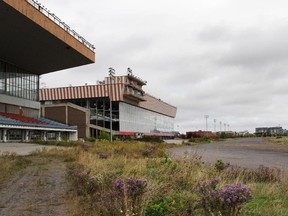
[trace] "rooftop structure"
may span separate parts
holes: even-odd
[[[0,17],[0,26],[1,40],[0,59],[18,67],[30,73],[39,75],[51,72],[83,65],[95,62],[94,46],[88,42],[57,17],[56,15],[50,12],[38,3],[32,0],[2,0],[0,3],[1,10]]]
[[[56,125],[57,123],[48,123],[48,119],[37,120],[40,116],[39,89],[39,76],[43,74],[60,70],[88,64],[95,62],[95,57],[94,46],[73,30],[55,15],[35,0],[1,0],[0,5],[1,10],[0,17],[0,32],[1,36],[0,45],[0,129],[0,141],[9,141],[21,138],[26,141],[35,136],[33,133],[41,134],[42,138],[46,140],[48,131],[50,133],[49,137],[57,137],[59,140],[63,134],[68,133],[70,138],[77,139],[77,129],[68,126]],[[54,136],[50,135],[53,130]]]

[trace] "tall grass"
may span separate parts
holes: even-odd
[[[242,181],[247,187],[251,187],[254,198],[251,202],[245,203],[240,215],[287,215],[288,207],[287,179],[283,179],[282,172],[272,169],[264,167],[260,167],[256,170],[252,170],[230,167],[220,171],[211,166],[206,166],[201,162],[200,157],[196,157],[192,160],[185,159],[177,160],[170,158],[165,152],[166,147],[162,144],[129,143],[119,142],[112,144],[108,143],[98,143],[87,148],[79,147],[76,152],[74,149],[75,161],[69,167],[68,171],[70,180],[74,186],[74,192],[79,205],[76,215],[124,215],[122,202],[112,197],[111,196],[111,191],[116,180],[120,178],[125,181],[130,177],[142,179],[147,179],[148,184],[147,190],[141,199],[141,212],[136,215],[206,215],[203,209],[197,207],[197,202],[199,195],[195,193],[195,189],[198,183],[216,177],[221,180],[218,188],[224,188],[226,184],[236,184]]]
[[[44,157],[61,158],[68,163],[67,178],[73,187],[71,194],[71,202],[76,204],[74,215],[158,215],[208,215],[197,203],[200,197],[195,191],[199,183],[215,178],[221,180],[217,189],[224,188],[226,184],[235,185],[241,182],[252,189],[253,200],[244,204],[239,215],[288,215],[288,181],[280,170],[263,167],[253,170],[236,167],[226,167],[222,170],[203,164],[200,157],[193,155],[192,160],[187,156],[180,160],[173,159],[166,154],[166,149],[172,146],[161,143],[125,142],[98,142],[79,145],[73,147],[38,151],[32,154]],[[129,179],[148,181],[147,188],[135,197],[130,197],[127,190]],[[123,182],[124,188],[120,194],[116,190],[118,181]],[[0,157],[0,162],[4,160],[13,162],[13,156]]]
[[[284,137],[278,136],[280,137],[272,137],[266,138],[267,141],[271,143],[280,144],[282,146],[288,147],[288,137],[286,136],[282,136]]]
[[[22,169],[23,169],[31,163],[31,161],[21,156],[16,156],[16,154],[15,153],[5,152],[0,155],[0,185],[7,179],[16,172]]]

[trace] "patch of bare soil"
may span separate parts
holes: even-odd
[[[66,200],[67,196],[68,185],[65,178],[65,163],[59,160],[50,158],[31,158],[32,162],[30,166],[19,172],[3,184],[0,189],[0,215],[11,216],[47,216],[68,215],[69,206]]]

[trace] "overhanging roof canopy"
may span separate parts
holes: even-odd
[[[0,0],[0,59],[8,62],[35,74],[42,74],[83,65],[95,62],[95,55],[94,51],[90,49],[75,38],[49,18],[42,13],[25,0]]]

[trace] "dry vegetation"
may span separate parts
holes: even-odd
[[[267,141],[271,143],[278,144],[284,147],[287,147],[288,150],[288,137],[286,136],[278,136],[276,137],[272,137],[266,138]]]
[[[77,199],[79,203],[79,210],[78,215],[120,215],[123,210],[123,204],[115,203],[115,199],[106,196],[113,189],[113,185],[117,179],[121,178],[126,180],[130,177],[141,179],[147,179],[148,184],[147,191],[143,195],[139,215],[205,215],[204,209],[196,205],[200,194],[194,193],[198,183],[214,178],[220,178],[219,188],[223,188],[227,184],[235,184],[242,182],[248,187],[252,187],[252,194],[255,198],[250,202],[245,203],[240,214],[245,215],[288,215],[288,182],[284,177],[283,173],[276,169],[272,169],[265,167],[260,167],[256,170],[252,170],[233,167],[227,167],[222,170],[204,165],[199,158],[195,155],[192,160],[185,159],[177,160],[170,158],[165,152],[165,146],[161,144],[129,143],[123,143],[119,142],[114,144],[106,143],[94,145],[87,148],[83,147],[79,150],[76,161],[70,166],[70,170],[76,171],[74,178],[71,182],[77,185],[75,194],[78,194]],[[74,169],[77,165],[81,165],[81,170]],[[107,204],[107,199],[111,202]]]
[[[35,152],[33,155],[61,159],[67,163],[67,178],[73,187],[70,198],[75,207],[72,211],[74,215],[143,215],[213,215],[196,203],[200,198],[200,194],[195,191],[200,183],[216,178],[220,180],[216,190],[224,188],[226,184],[236,185],[241,181],[247,187],[251,188],[253,199],[238,205],[240,211],[236,215],[288,215],[288,181],[283,173],[278,170],[262,167],[255,170],[244,169],[230,166],[222,168],[204,165],[196,154],[191,161],[185,158],[178,160],[171,158],[166,154],[167,145],[159,143],[150,143],[116,142],[111,145],[108,141],[94,144],[83,144],[64,150],[54,150]],[[3,168],[3,164],[10,164],[12,159],[1,157],[1,169],[8,170],[10,168]],[[221,215],[232,215],[227,213],[223,211]],[[230,206],[222,206],[227,210]],[[134,193],[130,192],[133,187]]]

